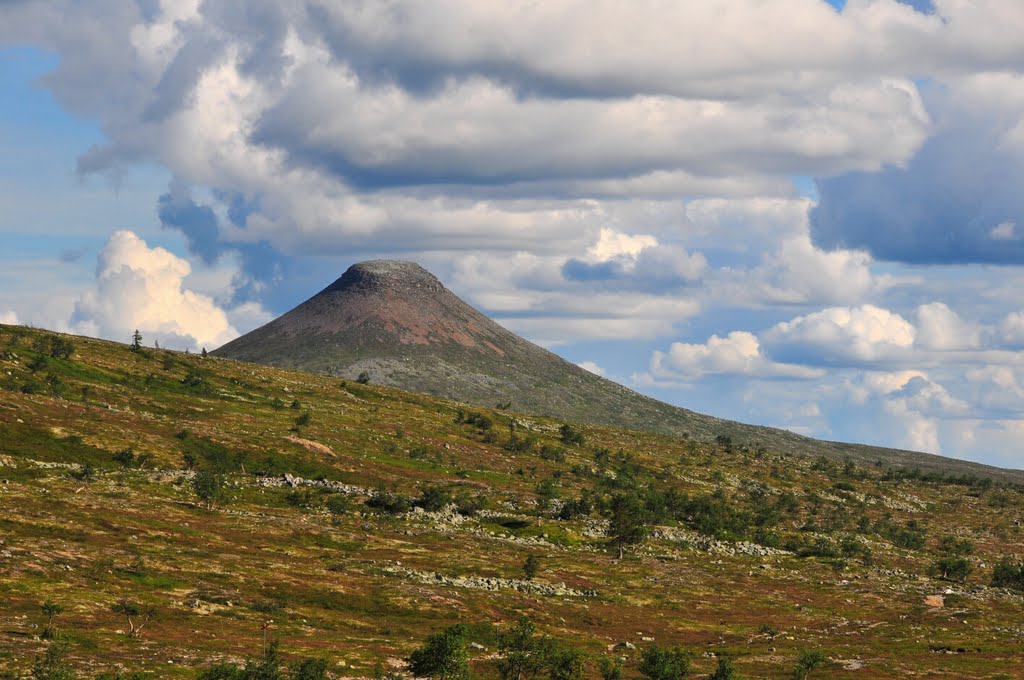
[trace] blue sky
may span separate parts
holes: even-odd
[[[721,0],[711,3],[557,1],[527,5],[441,0],[429,11],[415,3],[209,2],[0,2],[0,319],[128,341],[132,329],[171,347],[214,347],[266,321],[324,287],[353,262],[374,257],[407,257],[430,268],[454,291],[510,328],[630,387],[696,410],[828,438],[918,449],[1024,468],[1018,444],[1024,431],[1024,231],[1020,193],[1024,139],[1024,7],[1013,0],[832,0]]]

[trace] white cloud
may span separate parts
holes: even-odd
[[[925,417],[918,412],[911,409],[905,400],[893,400],[885,403],[885,409],[887,413],[899,422],[901,426],[895,434],[893,441],[893,446],[909,450],[937,454],[941,454],[941,449],[938,422],[934,419]]]
[[[769,350],[769,356],[780,360],[806,364],[854,364],[877,361],[901,356],[912,347],[915,337],[915,328],[899,314],[866,303],[858,307],[833,307],[777,324],[762,335]]]
[[[915,343],[922,348],[941,351],[952,350],[974,349],[979,347],[981,342],[981,329],[975,324],[965,322],[945,304],[939,301],[919,306],[917,311],[918,321]]]
[[[858,303],[868,294],[884,287],[888,282],[873,275],[870,267],[871,258],[866,252],[839,249],[829,252],[814,247],[806,233],[786,239],[776,251],[765,256],[761,264],[753,269],[729,272],[723,277],[725,288],[734,292],[731,298],[742,297],[751,301],[777,304]]]
[[[881,395],[888,395],[898,391],[906,386],[912,379],[919,378],[927,380],[927,374],[917,370],[903,370],[890,372],[868,371],[860,375],[858,381],[846,384],[853,398],[859,403],[863,403],[870,397]]]
[[[236,306],[227,310],[227,314],[230,325],[234,328],[241,334],[246,333],[273,320],[274,315],[257,302],[247,302]]]
[[[132,163],[155,161],[167,167],[182,184],[215,188],[220,214],[235,196],[259,197],[257,209],[236,225],[220,224],[220,238],[241,244],[265,240],[289,255],[345,253],[387,244],[432,251],[478,248],[543,252],[554,242],[590,231],[605,198],[646,193],[669,205],[685,195],[755,195],[784,193],[790,176],[875,168],[905,162],[923,141],[931,125],[911,77],[903,74],[907,38],[928,43],[944,24],[898,6],[839,15],[817,0],[789,0],[777,4],[731,0],[712,11],[698,3],[634,5],[569,0],[519,7],[451,0],[429,8],[416,3],[308,6],[303,2],[282,3],[251,13],[231,5],[189,2],[145,17],[132,5],[89,8],[62,2],[5,5],[0,36],[33,42],[61,54],[60,66],[44,80],[65,107],[98,122],[111,139],[82,154],[81,171],[116,174]],[[904,31],[897,41],[886,30]]]
[[[632,235],[621,233],[609,228],[602,228],[597,242],[587,250],[588,259],[598,262],[604,262],[624,255],[635,259],[644,249],[657,246],[658,242],[655,237],[648,235]]]
[[[1003,365],[988,365],[966,371],[965,376],[968,383],[975,387],[977,391],[974,401],[978,408],[992,414],[1003,416],[1009,415],[1018,417],[1024,415],[1024,388],[1017,368]]]
[[[596,363],[592,361],[583,361],[576,365],[590,372],[602,377],[606,375],[606,370],[602,367]]]
[[[16,313],[12,311],[7,311],[0,314],[0,324],[14,325],[18,325],[19,321]]]
[[[619,288],[631,286],[657,291],[678,288],[698,280],[708,271],[708,261],[702,253],[692,253],[677,245],[663,245],[653,236],[639,234],[635,235],[627,234],[608,228],[602,228],[597,242],[589,248],[583,258],[569,258],[561,269],[566,278],[576,281],[602,282]]]
[[[117,231],[112,234],[99,255],[94,288],[83,293],[76,303],[70,326],[75,332],[128,342],[135,328],[141,332],[146,342],[158,341],[164,346],[177,349],[219,346],[237,336],[238,332],[230,323],[227,312],[216,304],[212,298],[185,288],[184,281],[192,271],[189,262],[160,247],[151,248],[131,231]],[[249,306],[241,314],[252,316],[256,311]]]
[[[822,376],[823,372],[815,369],[770,361],[762,354],[757,336],[745,331],[733,331],[723,338],[713,334],[704,344],[672,343],[667,352],[654,351],[650,364],[650,374],[655,380],[668,379],[692,380],[707,375],[744,375],[762,377],[813,378]]]
[[[1024,347],[1024,312],[1016,311],[1008,314],[1001,323],[998,330],[999,336],[1003,343],[1008,346],[1016,348]]]

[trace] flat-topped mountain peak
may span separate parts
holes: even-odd
[[[352,265],[345,273],[321,293],[327,293],[351,290],[373,291],[387,289],[406,289],[442,293],[447,291],[435,276],[415,262],[399,260],[371,260]]]

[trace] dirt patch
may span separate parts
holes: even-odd
[[[324,444],[311,440],[295,436],[287,436],[285,440],[298,444],[311,452],[326,455],[330,457],[336,457],[336,455],[330,447]]]

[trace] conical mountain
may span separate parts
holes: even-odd
[[[355,379],[365,372],[372,382],[489,407],[507,403],[516,412],[551,416],[568,421],[623,427],[705,440],[727,436],[737,445],[808,455],[848,458],[861,463],[916,467],[926,470],[1020,479],[1019,473],[922,453],[815,440],[787,431],[714,418],[660,402],[591,373],[508,331],[454,295],[434,276],[414,262],[377,260],[352,265],[336,282],[282,316],[212,352],[216,356]]]
[[[656,419],[649,413],[652,402],[665,409],[673,409],[607,381],[508,331],[454,295],[435,276],[413,262],[378,260],[353,265],[334,283],[284,315],[214,351],[217,356],[335,375],[353,379],[365,372],[373,382],[492,407],[501,402],[517,411],[551,415],[571,420],[637,426],[639,420],[647,418],[644,429],[652,429]],[[641,408],[623,410],[625,396],[642,400]],[[670,428],[679,435],[685,428]]]

